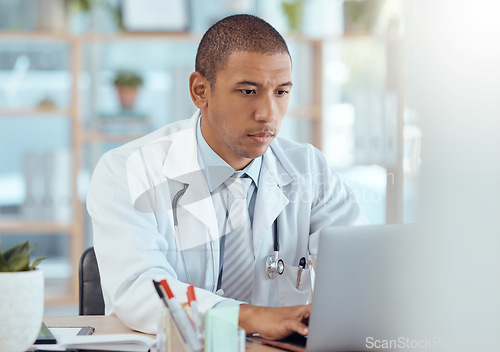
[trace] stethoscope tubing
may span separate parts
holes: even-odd
[[[177,210],[179,201],[186,191],[188,187],[188,184],[184,184],[182,189],[176,193],[172,201],[172,206],[174,225],[175,233],[181,247],[180,249],[181,257],[183,264],[184,271],[189,284],[192,284],[192,282],[186,262],[182,245],[182,240],[179,231]],[[213,271],[213,278],[214,278],[212,287],[211,291],[216,292],[215,286],[217,281],[216,268],[215,258],[214,251],[213,240],[211,237],[210,243]]]
[[[278,225],[278,218],[275,218],[273,225],[273,245],[274,253],[269,256],[267,262],[267,273],[270,278],[274,278],[274,275],[271,275],[270,272],[276,272],[281,275],[284,267],[283,261],[279,257],[279,253],[280,247]],[[184,269],[188,283],[192,284],[192,283],[182,247],[182,241],[179,233],[178,212],[178,204],[180,200],[185,193],[188,187],[188,184],[184,184],[182,189],[176,193],[172,200],[172,207],[175,233],[181,247],[180,251]],[[223,272],[225,236],[221,236],[220,241],[219,275],[216,274],[215,256],[213,242],[212,237],[210,243],[213,270],[213,274],[214,280],[211,291],[215,292],[219,290],[221,285]],[[281,270],[272,268],[279,268],[279,267],[283,268]],[[216,281],[217,283],[217,289],[216,286]]]

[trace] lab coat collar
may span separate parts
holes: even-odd
[[[173,136],[162,169],[162,173],[167,179],[177,181],[188,186],[186,191],[179,201],[179,206],[185,209],[204,224],[209,230],[210,235],[212,239],[216,238],[219,232],[216,218],[216,214],[205,177],[198,160],[198,150],[196,140],[196,125],[201,113],[199,110],[191,117],[187,128],[176,132]]]
[[[275,154],[275,146],[280,142],[275,139],[267,150],[263,156],[263,167],[269,171],[269,173],[280,188],[293,182],[294,178],[288,171],[281,162],[280,155]],[[262,176],[259,178],[262,179]]]
[[[172,140],[163,165],[162,171],[163,175],[170,179],[189,184],[195,174],[201,170],[200,165],[198,162],[198,147],[197,149],[195,130],[197,121],[200,116],[200,111],[198,110],[190,119],[188,127],[173,134]]]
[[[253,234],[254,256],[258,255],[264,236],[269,236],[273,223],[284,208],[290,202],[284,193],[282,188],[290,183],[294,180],[281,164],[272,150],[272,148],[268,148],[268,150],[263,154],[262,165],[259,181],[260,185],[256,200],[253,227]]]

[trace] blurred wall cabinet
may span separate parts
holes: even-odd
[[[27,239],[37,245],[32,257],[49,256],[41,265],[46,279],[46,303],[62,305],[76,303],[77,291],[76,264],[83,245],[83,220],[82,205],[78,197],[78,172],[80,168],[78,108],[78,94],[76,82],[78,74],[77,41],[69,35],[57,33],[49,34],[38,32],[0,32],[0,238],[3,250]]]

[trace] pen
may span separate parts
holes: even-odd
[[[165,291],[167,296],[166,300],[169,309],[172,315],[174,321],[179,331],[187,345],[189,351],[197,351],[202,350],[202,346],[190,321],[186,313],[179,302],[174,296],[166,280],[162,280],[160,283],[162,287]]]
[[[166,307],[168,308],[168,304],[163,291],[161,287],[160,283],[154,280],[153,279],[153,283],[156,290],[158,294],[158,295],[162,300]]]
[[[198,309],[198,306],[195,294],[194,286],[190,285],[189,287],[188,285],[187,292],[188,302],[191,308],[195,325],[197,332],[197,337],[201,340],[203,337],[203,332],[202,321],[200,313]]]
[[[297,277],[296,288],[298,289],[300,284],[302,272],[304,270],[306,263],[306,259],[307,258],[303,257],[299,260]]]

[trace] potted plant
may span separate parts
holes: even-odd
[[[344,8],[344,30],[346,34],[359,34],[364,35],[373,33],[377,23],[378,18],[386,0],[345,0],[343,4]]]
[[[30,254],[34,247],[30,245],[29,240],[2,253],[0,245],[0,352],[21,352],[27,350],[35,341],[41,327],[44,303],[44,280],[42,271],[36,267],[44,258],[37,259],[30,266]]]
[[[302,16],[304,4],[304,0],[294,0],[292,1],[286,1],[281,4],[284,14],[286,15],[289,26],[289,31],[292,33],[299,33],[302,28]]]
[[[114,79],[114,84],[117,90],[121,105],[125,109],[130,109],[134,106],[138,91],[138,88],[142,85],[143,81],[141,76],[134,72],[121,70],[123,71],[118,71]]]

